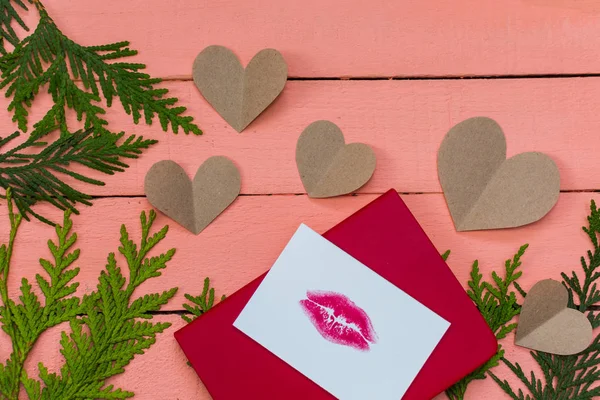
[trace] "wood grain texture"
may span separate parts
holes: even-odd
[[[151,74],[172,80],[163,84],[186,105],[206,135],[199,137],[163,133],[158,126],[134,125],[117,104],[107,114],[113,130],[159,139],[160,143],[132,163],[127,173],[106,177],[92,172],[91,177],[106,179],[106,187],[76,186],[102,198],[73,218],[82,251],[79,295],[93,290],[109,252],[117,252],[120,226],[124,222],[134,239],[139,237],[139,213],[151,207],[142,196],[144,176],[153,163],[167,158],[180,164],[191,176],[202,162],[213,155],[232,157],[242,174],[242,195],[198,237],[193,235],[160,214],[155,228],[170,224],[170,233],[157,251],[175,247],[178,251],[162,277],[147,282],[138,295],[177,286],[181,289],[165,309],[180,311],[184,293],[199,294],[205,276],[210,276],[218,294],[230,294],[270,267],[299,223],[303,222],[322,233],[390,188],[413,194],[402,196],[439,251],[453,250],[448,264],[464,286],[474,258],[479,260],[484,275],[501,266],[524,242],[531,245],[524,258],[522,285],[526,290],[542,278],[560,279],[559,272],[580,269],[579,258],[590,246],[582,230],[591,197],[600,201],[599,193],[569,193],[600,190],[598,170],[600,78],[381,80],[290,80],[281,96],[242,133],[238,135],[206,102],[190,80],[193,59],[206,45],[219,44],[231,48],[245,65],[258,50],[271,46],[281,51],[288,62],[290,77],[438,77],[579,74],[599,74],[600,4],[594,0],[463,0],[459,1],[381,0],[361,1],[200,0],[103,0],[44,0],[49,12],[66,35],[87,46],[127,40],[141,53],[130,61],[145,62]],[[480,114],[496,119],[505,131],[509,156],[526,151],[543,151],[552,157],[560,168],[562,193],[556,207],[540,222],[512,230],[456,233],[437,179],[436,154],[444,134],[456,123]],[[379,162],[373,179],[355,196],[318,200],[306,198],[294,161],[296,140],[306,126],[317,119],[329,119],[341,127],[347,142],[365,142],[374,148]],[[136,399],[209,400],[209,396],[171,335],[184,323],[176,314],[155,317],[174,324],[143,357],[138,357],[112,382],[136,393]],[[54,236],[53,228],[36,221],[23,224],[17,239],[9,292],[16,297],[21,276],[31,280],[40,272],[39,257],[50,257],[45,242]],[[34,374],[40,360],[55,372],[63,362],[57,342],[63,325],[43,334],[26,366]],[[466,399],[496,400],[506,398],[490,378],[471,385]],[[513,336],[504,340],[508,358],[529,370],[534,366],[527,350],[513,346]],[[48,94],[40,94],[30,115],[30,126],[52,105]],[[0,242],[7,242],[8,226],[5,204],[0,200]],[[0,113],[4,136],[16,129],[8,112]],[[0,333],[0,360],[6,360],[10,350],[6,335]],[[61,213],[41,204],[37,210],[60,221]],[[500,378],[508,376],[505,367],[495,369]],[[33,28],[37,13],[26,16]]]
[[[185,356],[173,337],[173,332],[186,324],[178,315],[166,315],[153,318],[157,322],[171,322],[172,326],[158,337],[156,344],[147,351],[144,355],[136,357],[126,368],[125,373],[111,379],[110,383],[135,393],[134,400],[211,400],[210,396],[193,369],[187,365]],[[45,333],[35,347],[26,368],[30,376],[38,376],[38,362],[44,362],[51,372],[57,372],[62,365],[64,360],[60,354],[59,340],[61,331],[69,328],[63,324]],[[490,378],[481,381],[477,381],[470,385],[467,394],[467,399],[490,400],[497,400],[505,398],[499,391],[496,384]],[[526,372],[536,367],[526,349],[514,346],[514,336],[510,335],[502,342],[510,360],[519,362]],[[0,360],[9,355],[7,349],[10,345],[5,336],[0,336]],[[510,373],[503,365],[494,370],[500,378],[510,378]],[[446,396],[442,394],[434,400],[446,400]]]
[[[219,295],[232,293],[269,267],[301,221],[322,232],[374,199],[376,195],[347,196],[335,199],[314,200],[304,196],[286,195],[282,196],[241,196],[233,205],[199,236],[192,235],[160,214],[155,227],[171,224],[167,238],[158,250],[176,247],[177,253],[162,277],[149,281],[138,294],[163,290],[177,285],[180,292],[165,309],[180,310],[183,293],[199,294],[205,276],[211,277]],[[460,282],[466,283],[472,261],[478,257],[483,272],[487,277],[492,269],[500,269],[505,259],[510,257],[522,243],[528,242],[532,245],[524,258],[522,285],[528,290],[538,279],[550,277],[559,279],[559,272],[579,268],[578,258],[590,246],[581,230],[591,197],[600,200],[600,195],[585,193],[562,193],[557,207],[542,221],[526,227],[495,232],[479,232],[457,233],[452,226],[442,194],[404,195],[405,201],[439,250],[454,249],[449,263]],[[135,392],[137,399],[210,400],[209,396],[187,363],[171,335],[175,328],[183,326],[178,315],[156,317],[156,320],[169,320],[175,322],[175,327],[160,337],[156,345],[144,356],[133,361],[125,374],[115,378],[113,382]],[[74,218],[82,254],[77,264],[83,268],[78,279],[82,284],[78,293],[93,291],[109,251],[117,251],[119,223],[126,223],[133,238],[139,237],[138,216],[141,211],[150,209],[144,198],[104,198]],[[15,297],[20,278],[24,276],[31,280],[39,272],[38,257],[49,257],[45,242],[53,236],[53,228],[35,221],[23,224],[17,240],[10,283],[11,295]],[[58,346],[58,328],[43,335],[27,365],[31,373],[36,373],[37,363],[42,360],[54,371],[63,363]],[[504,398],[494,382],[488,379],[471,385],[467,398],[488,400]],[[505,339],[509,359],[520,362],[526,369],[535,367],[527,350],[513,346],[513,337]],[[9,344],[5,335],[0,335],[0,360],[9,355]],[[7,226],[6,208],[0,203],[0,226]],[[511,378],[504,367],[496,369],[498,376]],[[0,241],[6,242],[7,229],[0,229]],[[43,210],[59,219],[60,213],[53,210]],[[118,257],[123,267],[123,257]]]
[[[453,125],[473,116],[487,116],[496,120],[505,132],[509,157],[524,151],[542,151],[554,159],[560,169],[562,190],[587,190],[600,188],[600,175],[588,172],[597,166],[600,143],[600,116],[596,106],[600,97],[600,78],[579,78],[575,79],[519,79],[427,81],[311,81],[289,82],[281,97],[241,134],[236,133],[204,100],[192,82],[171,82],[166,85],[190,110],[206,133],[202,136],[164,133],[156,121],[153,126],[137,125],[116,104],[107,117],[114,129],[158,139],[160,143],[149,150],[138,160],[131,160],[128,173],[108,177],[97,174],[92,175],[107,182],[105,187],[77,186],[96,195],[142,195],[145,174],[156,161],[167,159],[177,162],[192,176],[202,162],[213,155],[223,155],[233,159],[242,174],[242,194],[305,193],[295,164],[295,146],[301,132],[315,120],[328,119],[337,124],[343,132],[347,143],[362,142],[372,146],[377,156],[377,168],[371,181],[359,191],[365,193],[381,193],[392,187],[401,192],[441,192],[437,174],[437,151],[444,136]],[[51,104],[49,96],[43,94],[32,110],[30,121],[37,121]],[[0,125],[14,126],[8,113],[0,113]]]
[[[180,310],[184,293],[200,294],[204,277],[209,276],[217,289],[217,294],[231,294],[270,267],[300,223],[304,222],[318,232],[324,232],[374,199],[376,195],[347,196],[334,199],[311,199],[305,196],[286,195],[282,196],[242,196],[197,237],[160,214],[154,227],[158,230],[167,223],[170,227],[169,233],[157,251],[162,251],[174,247],[178,251],[162,277],[150,280],[139,290],[140,294],[164,290],[171,287],[179,287],[179,292],[165,309]],[[541,221],[524,227],[507,230],[457,233],[453,226],[442,194],[409,195],[402,197],[439,251],[453,250],[449,263],[459,281],[466,286],[472,262],[477,258],[484,273],[502,268],[504,261],[512,256],[523,243],[530,243],[530,248],[524,258],[524,275],[521,281],[524,288],[529,288],[542,277],[560,279],[560,272],[580,268],[579,258],[591,246],[580,228],[584,225],[591,197],[600,200],[600,195],[585,193],[562,193],[556,207]],[[117,252],[121,222],[127,226],[134,241],[139,239],[139,216],[142,210],[150,210],[150,206],[144,198],[104,198],[72,219],[82,253],[77,265],[81,266],[79,294],[95,290],[100,271],[105,265],[108,252]],[[14,252],[15,267],[9,279],[10,293],[16,297],[22,276],[33,281],[36,273],[40,272],[39,257],[50,257],[46,245],[48,238],[54,238],[53,228],[36,221],[21,226]],[[6,207],[0,207],[0,227],[7,227]],[[1,242],[7,242],[7,228],[2,228],[0,236]],[[48,209],[48,213],[60,221],[60,213]],[[124,268],[124,259],[120,256],[116,258]]]
[[[45,0],[49,12],[67,35],[84,44],[95,45],[127,39],[141,53],[136,61],[148,62],[151,73],[164,77],[189,77],[194,57],[208,45],[218,44],[232,48],[245,65],[257,51],[270,46],[282,52],[290,67],[289,74],[293,77],[384,76],[441,76],[590,73],[600,70],[600,59],[594,55],[600,51],[600,28],[597,22],[600,8],[594,0],[478,0],[442,1],[403,0],[399,1],[373,0],[368,2],[336,0],[326,2],[315,0],[281,2],[277,0],[219,0],[209,1],[187,0],[160,1],[130,0]]]

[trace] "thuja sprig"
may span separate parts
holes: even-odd
[[[503,339],[516,328],[516,323],[511,323],[512,319],[519,314],[521,308],[517,302],[516,293],[510,289],[514,287],[517,291],[521,291],[516,281],[522,276],[522,271],[518,270],[521,265],[521,259],[528,247],[528,244],[522,246],[514,256],[505,262],[503,276],[493,271],[491,281],[484,281],[477,261],[473,262],[467,293],[478,309],[498,340]],[[450,400],[463,400],[469,384],[475,380],[485,379],[487,374],[491,374],[491,369],[498,366],[504,354],[504,350],[499,343],[497,353],[483,365],[447,390],[446,394]]]
[[[214,306],[215,296],[215,289],[210,287],[210,280],[207,276],[204,281],[203,290],[199,296],[193,296],[189,294],[185,294],[184,297],[190,302],[182,304],[184,308],[190,315],[190,316],[183,314],[182,317],[186,322],[190,323],[208,311]],[[226,296],[222,294],[221,301],[225,300]]]
[[[59,174],[65,174],[81,182],[103,186],[102,181],[85,174],[74,172],[71,166],[77,164],[107,174],[124,171],[127,165],[122,158],[135,158],[156,141],[122,133],[114,133],[104,115],[117,99],[136,124],[142,121],[151,125],[156,118],[164,131],[202,133],[191,117],[184,115],[186,108],[177,104],[177,99],[168,95],[168,90],[157,86],[162,81],[143,72],[145,65],[123,61],[137,54],[126,41],[96,46],[83,46],[64,35],[50,16],[40,0],[28,0],[39,12],[39,23],[30,35],[21,40],[12,26],[29,29],[17,11],[28,9],[24,0],[0,0],[0,89],[5,89],[6,97],[10,99],[8,109],[22,132],[28,131],[30,109],[39,93],[46,89],[54,101],[47,113],[35,124],[29,139],[23,144],[0,154],[0,188],[13,188],[13,198],[18,209],[26,220],[32,215],[47,223],[52,223],[45,217],[35,212],[32,207],[37,201],[45,201],[63,210],[68,209],[76,213],[78,204],[90,204],[91,196],[70,186]],[[78,130],[69,124],[67,116],[70,109],[76,115],[84,129]],[[53,143],[42,142],[39,138],[56,130],[60,130],[60,137]],[[0,139],[0,146],[6,148],[13,144],[19,133]],[[48,146],[34,155],[28,154],[30,147]],[[6,53],[5,43],[15,47]]]
[[[0,57],[0,69],[2,73],[1,89],[6,89],[6,96],[12,98],[7,109],[13,113],[13,119],[22,131],[27,131],[29,108],[41,89],[46,86],[55,104],[36,126],[44,131],[58,126],[63,134],[69,133],[65,109],[73,109],[79,120],[84,122],[85,129],[93,128],[97,134],[107,132],[108,121],[104,117],[106,111],[102,104],[101,94],[107,107],[111,107],[115,98],[119,100],[127,114],[131,115],[136,124],[143,119],[148,125],[157,117],[164,132],[171,128],[176,134],[180,128],[186,133],[202,134],[201,130],[194,124],[192,116],[184,116],[185,107],[176,106],[177,98],[167,97],[168,89],[155,87],[162,81],[143,72],[145,64],[122,62],[118,60],[136,55],[137,51],[130,49],[127,41],[97,46],[82,46],[64,35],[49,15],[41,2],[37,0],[34,3],[39,12],[40,20],[33,33],[17,43],[13,51]]]
[[[490,374],[496,383],[514,400],[539,400],[552,399],[575,400],[588,400],[597,399],[600,395],[600,388],[597,384],[600,380],[600,335],[597,335],[587,349],[578,354],[565,356],[550,354],[538,351],[531,351],[530,354],[541,370],[542,375],[533,371],[526,373],[519,363],[514,363],[503,357],[502,361],[524,386],[515,390],[507,380],[502,380],[494,374]],[[600,327],[600,313],[594,311],[590,308],[600,301],[600,291],[597,285],[600,278],[600,249],[598,238],[600,231],[600,212],[592,199],[587,225],[583,228],[593,247],[580,260],[583,274],[577,274],[574,270],[570,275],[562,273],[563,283],[569,294],[568,306],[585,313],[594,328]]]
[[[40,259],[40,264],[46,273],[46,277],[40,274],[36,274],[36,282],[44,298],[42,302],[32,289],[33,285],[24,277],[21,281],[21,294],[18,301],[10,299],[7,286],[15,240],[22,219],[21,215],[13,211],[10,188],[7,192],[8,213],[10,228],[9,242],[0,246],[0,296],[2,300],[0,306],[0,321],[3,331],[11,338],[12,352],[5,364],[0,363],[0,399],[17,399],[22,384],[32,385],[23,369],[24,364],[31,350],[42,333],[50,328],[75,317],[80,311],[80,300],[71,296],[76,290],[79,284],[73,281],[79,272],[79,268],[72,268],[73,263],[79,258],[79,249],[73,249],[77,236],[71,233],[72,224],[69,211],[64,214],[63,226],[56,226],[57,241],[48,240],[48,247],[54,260]]]
[[[123,160],[137,158],[140,153],[157,142],[132,135],[124,139],[124,133],[96,135],[90,130],[78,132],[60,137],[50,144],[44,141],[44,132],[30,135],[22,144],[0,153],[0,187],[4,189],[12,188],[12,197],[21,215],[26,219],[31,215],[47,223],[54,224],[49,219],[34,211],[32,207],[39,201],[45,201],[62,210],[69,210],[78,214],[76,204],[91,205],[91,196],[73,188],[66,183],[63,176],[68,176],[83,183],[102,186],[104,182],[70,169],[73,165],[78,164],[91,170],[111,175],[117,172],[123,172],[128,166]],[[0,138],[0,152],[21,135],[18,131],[4,138]]]
[[[29,29],[18,13],[16,6],[22,10],[28,10],[28,8],[22,0],[0,0],[0,54],[6,54],[5,43],[6,42],[13,46],[17,45],[19,41],[19,38],[13,26],[13,22],[14,22],[27,32]]]
[[[120,374],[136,355],[141,355],[155,343],[157,335],[169,327],[170,323],[152,323],[152,313],[159,310],[175,295],[177,288],[137,297],[133,293],[149,279],[159,276],[175,253],[173,248],[160,255],[149,257],[150,252],[165,238],[168,230],[166,226],[153,234],[152,228],[156,215],[153,211],[141,214],[141,239],[138,245],[132,241],[126,228],[122,225],[119,252],[124,256],[127,266],[124,274],[118,265],[114,253],[109,254],[105,269],[100,274],[96,290],[82,298],[74,296],[79,284],[75,281],[80,269],[73,266],[79,257],[80,251],[74,248],[78,237],[72,230],[71,211],[65,212],[62,226],[56,225],[56,241],[48,240],[48,247],[52,256],[51,260],[40,259],[40,264],[46,274],[36,274],[36,282],[32,284],[23,277],[18,300],[9,297],[7,284],[15,241],[22,218],[13,211],[10,188],[7,193],[10,232],[8,244],[0,246],[0,325],[11,341],[12,351],[5,363],[0,362],[0,400],[17,400],[22,389],[31,400],[52,399],[122,399],[132,397],[133,393],[106,383],[110,377]],[[60,346],[65,362],[58,372],[51,373],[43,362],[39,363],[39,379],[28,376],[23,368],[28,356],[43,331],[62,323],[69,323],[70,330],[61,334]]]

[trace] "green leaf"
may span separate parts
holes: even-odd
[[[41,399],[42,395],[41,385],[40,381],[33,379],[28,378],[24,372],[21,381],[29,400],[37,400]]]
[[[511,259],[505,261],[503,277],[494,270],[491,275],[492,282],[484,281],[480,271],[478,261],[474,261],[470,274],[467,293],[478,309],[498,340],[503,339],[518,326],[510,322],[520,311],[520,307],[517,303],[516,294],[510,290],[523,273],[517,269],[522,265],[521,259],[529,245],[523,245]],[[463,400],[469,384],[475,380],[485,379],[487,374],[491,374],[491,369],[498,366],[504,355],[504,350],[499,343],[497,353],[483,365],[447,390],[446,394],[450,400]]]
[[[135,290],[147,280],[160,274],[174,253],[174,248],[154,257],[147,256],[166,237],[167,226],[154,233],[152,229],[156,213],[141,214],[142,236],[139,244],[130,240],[127,229],[123,226],[121,232],[121,252],[128,262],[123,274],[113,253],[109,254],[106,268],[100,273],[97,289],[81,299],[75,296],[78,283],[74,281],[80,269],[73,266],[80,254],[74,247],[78,237],[72,230],[71,211],[65,211],[63,224],[56,226],[56,241],[48,240],[48,247],[53,260],[39,259],[43,272],[35,276],[40,291],[34,290],[30,282],[23,277],[18,302],[8,297],[7,283],[13,245],[21,218],[12,211],[12,189],[7,190],[11,228],[9,244],[0,246],[0,324],[11,340],[12,352],[6,363],[0,363],[0,399],[17,400],[22,388],[30,399],[120,399],[132,397],[133,393],[106,383],[108,379],[125,371],[125,367],[137,356],[141,355],[156,342],[157,335],[165,331],[172,324],[152,321],[152,312],[159,311],[176,293],[176,288],[135,298]],[[61,353],[66,361],[59,372],[49,373],[44,364],[39,364],[39,380],[28,377],[23,368],[30,352],[40,335],[48,329],[64,322],[69,322],[70,332],[62,332],[60,342]],[[42,293],[42,300],[35,292]]]
[[[514,363],[503,357],[501,360],[521,383],[528,393],[524,393],[522,389],[515,390],[508,381],[491,374],[494,380],[504,392],[514,399],[523,400],[527,399],[536,400],[554,399],[569,400],[590,400],[600,397],[600,388],[597,384],[600,379],[600,335],[597,335],[590,346],[579,354],[566,356],[554,355],[532,350],[530,354],[539,367],[541,374],[533,371],[526,373],[518,363]],[[600,213],[592,199],[588,221],[588,226],[584,226],[583,230],[590,240],[592,247],[580,260],[583,273],[577,273],[573,271],[570,275],[562,273],[563,283],[569,294],[568,306],[587,314],[589,320],[594,328],[600,327],[600,318],[590,308],[600,301],[600,292],[597,285],[600,278],[600,247],[598,241],[598,234],[600,234]]]
[[[157,86],[162,82],[144,72],[145,65],[123,61],[137,54],[126,41],[96,46],[82,46],[63,34],[49,15],[40,0],[29,0],[39,12],[40,20],[32,33],[20,41],[12,27],[17,24],[28,29],[16,10],[27,9],[24,0],[0,0],[0,85],[9,101],[8,110],[22,132],[27,132],[29,125],[29,114],[37,95],[46,90],[52,97],[53,104],[40,121],[34,123],[30,141],[0,155],[0,188],[12,187],[15,204],[25,219],[33,216],[46,223],[53,224],[48,218],[33,211],[33,205],[42,200],[62,210],[70,210],[76,213],[78,204],[90,205],[92,196],[72,187],[61,176],[66,175],[78,181],[93,185],[105,185],[102,181],[74,171],[72,167],[76,164],[107,174],[122,172],[128,167],[123,158],[135,158],[156,141],[132,135],[127,138],[110,130],[106,113],[116,98],[136,124],[141,121],[151,125],[157,118],[164,131],[170,130],[177,133],[180,129],[186,133],[203,134],[191,117],[185,114],[186,108],[178,105],[178,98],[168,96],[168,90]],[[40,142],[41,138],[56,130],[60,131],[60,138],[51,144]],[[73,112],[78,120],[77,129],[83,124],[83,132],[73,128],[68,116]],[[0,138],[0,147],[14,140],[20,133],[16,133],[4,139]],[[31,156],[31,149],[37,146],[46,147],[39,153]],[[6,41],[15,47],[7,53],[4,47]]]
[[[128,280],[123,274],[115,259],[114,253],[109,254],[106,270],[101,272],[97,290],[83,299],[83,316],[71,322],[72,331],[70,335],[64,334],[61,341],[61,351],[66,361],[65,367],[54,377],[47,378],[52,384],[43,389],[43,394],[53,398],[83,393],[92,398],[124,398],[134,395],[105,385],[107,379],[124,371],[124,367],[137,355],[141,355],[156,342],[156,335],[170,327],[169,323],[151,323],[150,311],[157,311],[175,295],[177,288],[171,289],[160,294],[150,294],[137,298],[133,297],[134,290],[149,278],[160,275],[155,271],[164,269],[174,253],[174,248],[156,257],[147,257],[154,247],[160,243],[167,233],[167,226],[151,236],[151,228],[156,216],[152,210],[147,218],[144,212],[140,218],[142,225],[142,237],[139,245],[130,240],[127,229],[123,226],[121,230],[121,245],[119,249],[127,261]],[[138,321],[142,317],[146,321]]]
[[[11,232],[9,244],[1,246],[0,259],[4,275],[0,282],[0,292],[2,296],[0,311],[0,321],[5,332],[10,336],[13,348],[13,352],[7,364],[3,367],[4,371],[10,374],[10,382],[5,390],[8,398],[13,398],[18,393],[21,381],[28,393],[36,394],[37,385],[29,380],[23,372],[23,364],[40,335],[47,329],[74,318],[80,310],[78,298],[70,297],[78,284],[72,282],[79,272],[79,268],[72,268],[72,264],[77,260],[79,253],[77,249],[70,251],[76,242],[76,235],[71,233],[72,224],[69,211],[65,213],[63,225],[56,228],[57,242],[48,241],[48,246],[54,258],[53,262],[41,258],[40,262],[49,279],[38,274],[35,279],[44,298],[43,303],[35,293],[29,280],[22,278],[18,303],[8,297],[6,285],[10,268],[10,256],[21,218],[12,212],[12,189],[7,192],[7,201],[9,205],[9,219],[11,223]]]
[[[0,54],[6,54],[5,41],[14,46],[20,42],[16,32],[13,27],[13,22],[15,22],[24,30],[29,31],[29,29],[18,13],[15,5],[24,10],[28,10],[28,8],[22,0],[0,0]]]
[[[186,303],[182,304],[184,308],[191,316],[183,314],[182,317],[186,322],[190,323],[208,311],[214,306],[215,292],[214,288],[210,288],[210,280],[207,276],[204,281],[203,290],[199,296],[193,296],[189,294],[185,294],[184,296],[191,304]],[[226,296],[222,295],[221,301],[225,300]]]
[[[17,122],[20,130],[27,131],[29,110],[38,93],[46,86],[54,102],[53,106],[42,120],[35,125],[36,129],[49,130],[57,126],[65,136],[69,132],[65,109],[74,109],[79,121],[83,121],[86,129],[91,128],[97,133],[106,133],[109,123],[103,116],[107,113],[102,104],[102,96],[109,108],[116,97],[127,114],[131,115],[135,124],[143,121],[150,125],[157,116],[163,131],[170,129],[176,134],[180,128],[186,133],[203,134],[193,122],[193,117],[184,115],[186,107],[176,106],[178,98],[168,97],[168,89],[155,87],[162,81],[142,72],[146,65],[114,61],[136,55],[137,51],[130,49],[127,41],[97,46],[82,46],[64,35],[50,17],[41,3],[37,0],[35,4],[39,10],[40,20],[34,32],[16,45],[14,50],[0,58],[0,68],[2,75],[0,89],[5,88],[7,97],[12,98],[7,109],[13,113],[13,121]]]
[[[26,220],[31,215],[49,224],[55,224],[45,217],[33,211],[32,206],[39,201],[45,201],[62,210],[69,210],[78,214],[77,204],[91,205],[91,196],[69,186],[63,179],[65,175],[87,184],[104,186],[103,182],[75,172],[69,168],[76,163],[89,169],[109,175],[124,171],[128,166],[122,159],[137,158],[140,153],[157,142],[132,135],[125,139],[124,133],[114,134],[110,133],[96,134],[89,130],[61,137],[49,144],[42,140],[43,134],[32,135],[23,143],[0,154],[0,187],[12,190],[12,197],[19,211]],[[0,138],[0,148],[19,137],[20,133],[16,132],[4,139]],[[35,153],[31,150],[42,149]]]
[[[446,252],[441,255],[442,259],[446,262],[449,257],[451,253],[451,250],[447,250]]]

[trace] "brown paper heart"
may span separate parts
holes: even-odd
[[[592,325],[584,314],[576,310],[567,308],[568,298],[568,293],[565,287],[559,282],[549,279],[540,281],[533,286],[525,298],[520,314],[515,343],[520,346],[553,354],[568,355],[579,353],[589,346],[593,337]]]
[[[198,55],[193,66],[193,80],[203,96],[225,120],[232,127],[239,133],[244,129],[262,112],[273,102],[282,91],[287,81],[287,65],[283,57],[277,50],[271,49],[262,50],[254,56],[245,69],[233,52],[222,46],[209,46]]]
[[[216,156],[208,159],[199,167],[192,182],[183,169],[175,162],[168,160],[157,162],[150,168],[145,178],[145,191],[149,202],[160,211],[193,233],[198,234],[203,230],[237,198],[241,187],[241,178],[238,170],[231,160],[221,156]]]
[[[361,187],[370,179],[374,172],[376,164],[376,158],[372,149],[365,144],[359,143],[345,144],[343,133],[335,124],[329,121],[316,121],[311,124],[303,131],[298,140],[296,150],[296,161],[302,182],[309,196],[315,198],[333,197],[353,192]]]
[[[537,221],[549,212],[558,200],[560,188],[560,179],[557,166],[551,158],[544,154],[536,152],[522,153],[506,160],[506,140],[501,128],[494,120],[483,117],[469,119],[458,124],[451,129],[443,140],[438,153],[438,176],[457,231],[463,231],[517,227]]]

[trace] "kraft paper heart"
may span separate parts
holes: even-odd
[[[329,121],[316,121],[309,125],[301,134],[296,146],[296,161],[302,182],[309,196],[315,198],[321,198],[332,197],[350,193],[360,188],[370,179],[374,172],[376,164],[376,158],[372,149],[365,144],[359,143],[345,144],[343,133],[335,124]]]
[[[245,69],[232,51],[222,46],[209,46],[200,53],[195,60],[193,67],[193,80],[203,96],[225,120],[230,125],[239,133],[244,129],[277,98],[282,91],[287,81],[287,65],[283,57],[277,50],[271,49],[262,50],[254,56]]]
[[[208,159],[199,167],[192,182],[183,169],[175,162],[168,160],[157,162],[150,169],[145,178],[145,191],[149,202],[160,211],[193,233],[198,234],[203,230],[235,200],[240,192],[241,182],[239,171],[232,161],[223,156],[216,156]]]
[[[565,287],[559,282],[549,279],[540,281],[533,286],[525,298],[520,314],[515,343],[520,346],[549,353],[561,355],[570,355],[578,353],[586,349],[590,344],[593,338],[592,326],[586,316],[577,310],[567,308],[568,298],[568,293]]]
[[[503,131],[494,120],[479,116],[459,123],[448,132],[442,143],[438,153],[438,174],[450,212],[457,230],[464,231],[517,227],[537,221],[549,212],[558,200],[560,189],[560,179],[557,166],[551,158],[544,154],[536,152],[521,153],[506,160],[506,143]]]

